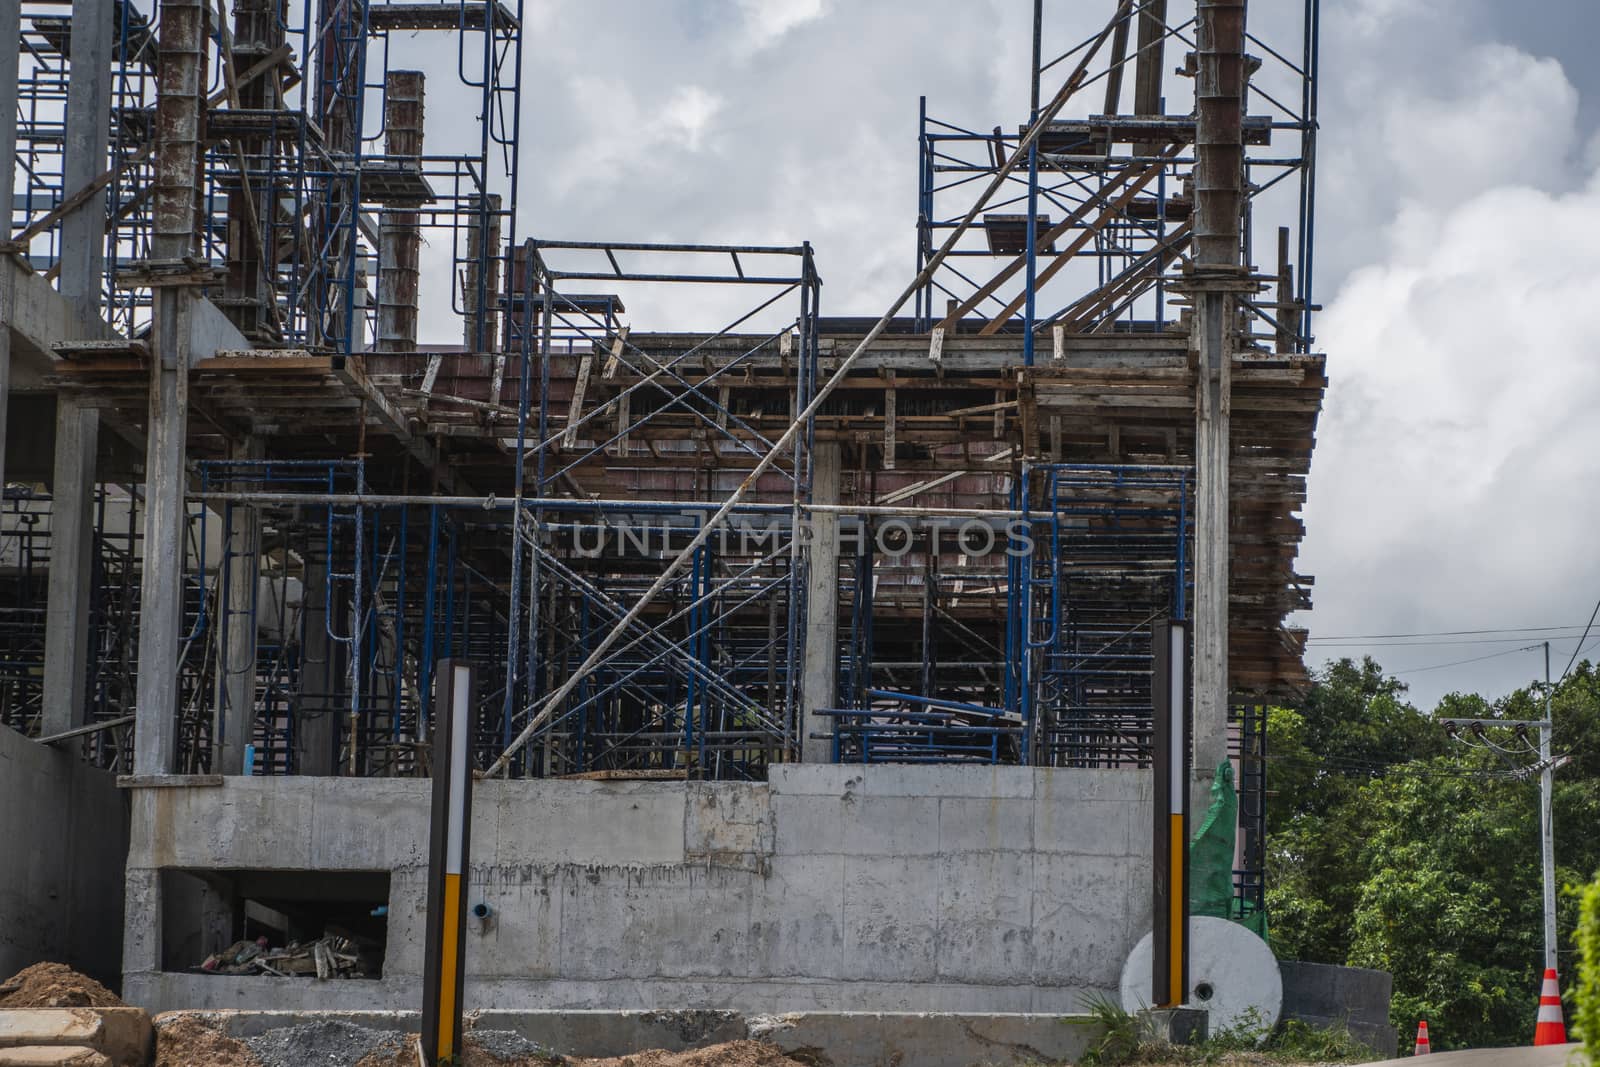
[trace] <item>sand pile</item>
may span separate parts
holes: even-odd
[[[261,1063],[243,1042],[227,1036],[195,1016],[181,1014],[156,1020],[156,1052],[155,1067],[262,1067]]]
[[[94,980],[62,964],[45,962],[24,969],[0,985],[0,1009],[91,1007],[119,1007],[125,1005],[116,995]]]

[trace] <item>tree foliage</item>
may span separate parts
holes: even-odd
[[[1273,709],[1269,719],[1269,928],[1280,957],[1380,968],[1394,974],[1393,1022],[1408,1042],[1419,1019],[1427,1018],[1435,1049],[1525,1044],[1531,1040],[1542,968],[1542,914],[1537,777],[1516,777],[1510,772],[1537,759],[1507,730],[1490,734],[1504,753],[1472,737],[1452,741],[1437,718],[1540,718],[1543,695],[1526,689],[1493,703],[1471,695],[1451,695],[1427,715],[1405,700],[1405,687],[1368,659],[1339,661],[1320,672],[1301,710]],[[1551,696],[1556,751],[1574,757],[1557,775],[1554,802],[1559,882],[1584,883],[1600,868],[1600,839],[1590,831],[1600,813],[1600,678],[1584,663]],[[1563,978],[1574,973],[1577,896],[1562,895],[1558,923]]]

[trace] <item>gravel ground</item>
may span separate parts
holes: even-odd
[[[398,1046],[404,1035],[395,1032],[375,1030],[339,1020],[321,1020],[290,1027],[275,1029],[261,1035],[245,1039],[245,1043],[265,1067],[354,1067],[360,1060],[377,1051]]]
[[[513,1031],[472,1029],[466,1032],[466,1039],[497,1059],[509,1061],[540,1057],[553,1057],[551,1050],[532,1041]]]

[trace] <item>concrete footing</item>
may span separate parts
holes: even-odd
[[[1024,1013],[896,1013],[806,1012],[766,1015],[719,1011],[658,1011],[652,1012],[491,1010],[470,1013],[467,1029],[513,1031],[564,1056],[622,1057],[648,1049],[679,1051],[743,1039],[763,1040],[812,1062],[838,1067],[967,1067],[1076,1061],[1102,1033],[1099,1025],[1089,1016]],[[158,1021],[189,1014],[233,1037],[245,1038],[310,1021],[336,1019],[373,1029],[411,1032],[421,1026],[418,1012],[271,1012],[222,1010],[163,1014]]]
[[[1205,1042],[1209,1035],[1209,1018],[1206,1009],[1179,1007],[1146,1010],[1141,1016],[1154,1040],[1173,1045],[1195,1045]]]

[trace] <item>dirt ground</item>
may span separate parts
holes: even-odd
[[[739,1041],[681,1053],[652,1050],[624,1057],[600,1059],[570,1058],[560,1061],[569,1067],[806,1067],[800,1063],[785,1056],[773,1046],[751,1041]],[[473,1043],[469,1034],[464,1067],[548,1067],[553,1061],[541,1058],[501,1059],[490,1054]],[[357,1067],[419,1067],[413,1041],[408,1041],[405,1048],[371,1055],[360,1061]]]
[[[0,984],[0,1009],[87,1007],[117,1007],[125,1005],[116,995],[94,980],[62,964],[45,962],[28,967]]]
[[[770,1045],[751,1041],[738,1041],[680,1053],[652,1050],[624,1057],[597,1059],[587,1058],[552,1059],[540,1056],[498,1055],[480,1046],[468,1034],[463,1067],[551,1067],[557,1063],[570,1067],[807,1067]],[[263,1067],[263,1062],[244,1042],[228,1037],[195,1017],[181,1015],[160,1021],[156,1034],[156,1067]],[[359,1059],[353,1067],[419,1067],[414,1034],[395,1038]]]
[[[597,1059],[571,1059],[566,1061],[574,1067],[806,1067],[802,1063],[785,1055],[774,1046],[754,1041],[737,1041],[680,1053],[672,1053],[655,1050],[617,1058]]]
[[[161,1022],[156,1031],[156,1052],[155,1067],[260,1067],[260,1062],[242,1042],[225,1035],[195,1018],[181,1016]]]

